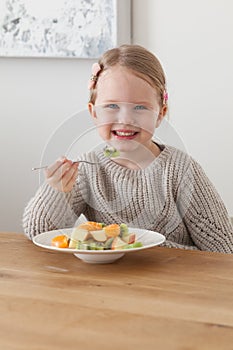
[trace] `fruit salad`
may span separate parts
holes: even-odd
[[[134,233],[130,233],[127,225],[123,223],[119,225],[115,224],[106,225],[101,223],[88,221],[88,222],[83,223],[73,229],[70,236],[66,235],[59,235],[54,237],[51,242],[51,245],[60,248],[67,248],[83,250],[110,250],[129,249],[141,247],[143,246],[142,243],[136,240],[136,236]]]

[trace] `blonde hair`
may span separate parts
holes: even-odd
[[[166,80],[164,72],[162,67],[159,61],[154,54],[149,51],[143,47],[138,45],[121,45],[120,47],[111,49],[105,52],[99,60],[100,71],[96,75],[95,83],[90,90],[90,100],[89,102],[94,104],[96,99],[97,93],[97,86],[98,78],[101,74],[101,73],[114,66],[119,65],[127,68],[133,72],[133,73],[149,83],[152,87],[156,89],[160,100],[161,106],[165,103],[164,98],[166,91]]]

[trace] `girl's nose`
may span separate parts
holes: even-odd
[[[122,107],[119,112],[118,115],[118,122],[124,124],[135,124],[135,119],[134,114],[132,110],[126,107]]]

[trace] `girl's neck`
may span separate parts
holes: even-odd
[[[153,142],[152,141],[150,145],[148,148],[142,147],[141,148],[129,153],[125,152],[121,152],[119,157],[115,158],[112,158],[112,161],[126,168],[135,170],[144,169],[150,165],[154,160],[157,156],[158,157],[161,152],[160,147],[159,149],[158,145]]]

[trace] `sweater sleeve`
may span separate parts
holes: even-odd
[[[233,253],[233,228],[225,206],[222,200],[210,180],[209,180],[201,166],[195,161],[192,158],[188,169],[184,175],[179,187],[177,199],[177,207],[185,225],[194,244],[198,249],[208,251],[228,253]]]
[[[44,183],[38,190],[33,198],[29,202],[24,211],[23,216],[23,228],[26,235],[30,240],[36,235],[47,231],[70,227],[72,227],[80,214],[84,211],[85,203],[76,183],[71,192],[67,193],[60,192],[54,189],[48,184]]]

